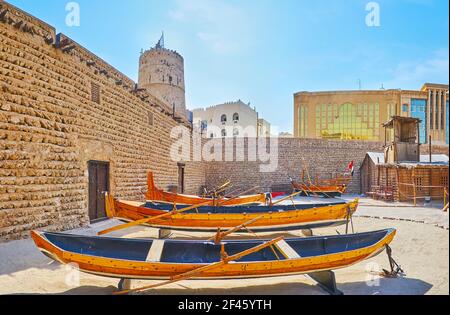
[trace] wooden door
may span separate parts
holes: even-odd
[[[186,193],[185,192],[185,164],[178,164],[178,192],[182,194]]]
[[[93,222],[107,218],[106,217],[105,200],[105,192],[109,192],[109,163],[105,162],[94,161],[90,161],[88,165],[89,177],[89,217],[92,223]]]

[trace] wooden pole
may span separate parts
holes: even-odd
[[[299,192],[294,193],[291,195],[276,201],[277,202],[271,203],[270,207],[271,206],[273,206],[278,204],[286,200],[288,200],[300,194],[301,193],[303,192],[301,191],[297,191]]]
[[[216,244],[221,244],[219,243],[223,240],[222,239],[231,234],[237,232],[242,229],[245,228],[250,225],[263,218],[265,216],[263,215],[246,222],[227,231],[223,232],[220,231],[220,227],[218,231],[218,233],[214,236],[207,240],[209,241],[214,240]]]
[[[202,206],[206,206],[209,205],[215,201],[213,200],[207,202],[196,205],[190,206],[186,208],[180,210],[176,210],[160,215],[135,221],[125,224],[116,226],[102,231],[98,232],[98,235],[102,235],[111,233],[112,232],[120,230],[129,228],[135,226],[145,224],[147,224],[153,221],[172,216],[181,213],[196,209]]]
[[[417,206],[416,195],[416,191],[415,176],[415,169],[412,170],[412,175],[413,189],[414,205],[415,208]]]
[[[112,295],[122,295],[134,292],[142,291],[166,285],[185,280],[189,279],[208,271],[219,268],[227,264],[232,261],[236,261],[242,258],[251,254],[262,250],[275,244],[284,239],[284,237],[279,237],[272,240],[234,255],[230,256],[225,255],[221,261],[197,268],[191,271],[172,277],[171,280],[156,284],[134,289],[116,292]]]

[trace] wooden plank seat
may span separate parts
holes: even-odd
[[[296,259],[301,258],[299,254],[284,240],[282,240],[275,243],[275,245],[283,255],[286,259]]]
[[[152,244],[147,256],[146,261],[149,262],[160,262],[161,260],[162,252],[164,248],[164,245],[165,241],[163,240],[153,240]]]

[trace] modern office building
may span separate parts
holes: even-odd
[[[427,83],[418,91],[406,90],[341,91],[317,92],[299,92],[294,95],[294,136],[298,138],[316,138],[340,140],[387,141],[391,140],[392,135],[384,131],[381,124],[394,116],[412,117],[421,119],[420,130],[420,143],[427,143],[430,135],[433,144],[442,145],[449,145],[449,118],[448,85]]]

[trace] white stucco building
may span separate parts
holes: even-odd
[[[249,137],[270,137],[271,128],[270,123],[259,117],[259,115],[254,108],[250,108],[250,104],[246,104],[240,100],[234,102],[230,102],[213,106],[206,108],[195,109],[193,112],[193,122],[195,127],[200,128],[203,134],[208,138]]]

